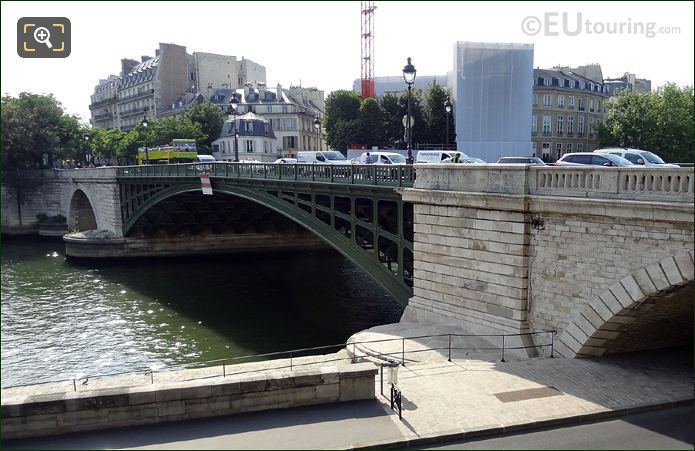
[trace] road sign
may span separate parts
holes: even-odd
[[[211,182],[209,178],[209,174],[207,173],[203,173],[199,175],[201,180],[202,191],[204,195],[212,195],[213,193],[211,185]]]

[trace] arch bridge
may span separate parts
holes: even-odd
[[[413,186],[414,170],[412,166],[340,166],[305,164],[214,163],[212,164],[158,165],[118,168],[117,174],[123,235],[128,236],[142,230],[153,220],[183,224],[190,216],[196,216],[195,222],[223,223],[244,205],[239,200],[261,205],[282,215],[312,232],[368,272],[404,305],[412,294],[413,268],[413,208],[411,203],[403,201],[396,189]],[[201,195],[201,173],[208,173],[214,196]],[[167,199],[189,195],[186,201],[170,205],[178,211],[167,211]],[[181,205],[189,203],[193,211],[180,211]],[[226,197],[227,202],[219,200],[220,196]]]

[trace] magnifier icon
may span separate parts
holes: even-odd
[[[53,47],[50,41],[50,33],[48,29],[44,27],[39,27],[34,30],[33,36],[35,40],[39,43],[45,43],[50,50]]]

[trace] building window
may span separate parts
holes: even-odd
[[[593,136],[595,129],[594,119],[595,118],[591,117],[589,119],[589,132],[590,136]]]
[[[584,131],[584,116],[579,116],[578,119],[577,129],[578,135],[583,135]]]
[[[536,134],[537,132],[537,117],[536,115],[532,115],[532,134]]]
[[[572,153],[573,149],[572,151],[572,143],[567,143],[565,149],[566,147],[566,153]]]
[[[564,116],[560,115],[558,115],[557,118],[557,128],[556,130],[558,135],[561,135],[563,131],[564,125]]]
[[[549,136],[551,133],[551,116],[543,116],[543,136]]]
[[[292,118],[291,119],[287,119],[287,130],[291,130],[292,131],[297,130],[297,123],[296,119]]]
[[[584,143],[577,143],[577,151],[579,152],[583,152],[584,150]]]
[[[572,136],[573,135],[574,117],[575,116],[570,116],[568,117],[567,126],[567,134],[568,136]]]
[[[245,129],[247,134],[252,134],[253,132],[253,122],[249,122],[251,121],[245,123]]]
[[[590,99],[590,112],[594,112],[594,99]]]
[[[296,149],[297,143],[297,137],[295,136],[287,136],[283,137],[283,148],[290,149]]]
[[[597,100],[596,105],[597,103],[596,110],[597,112],[601,112],[601,104],[600,100]]]
[[[557,100],[557,107],[560,108],[564,108],[564,95],[558,95]]]
[[[545,142],[543,143],[542,144],[542,159],[545,161],[549,161],[550,153],[550,143]]]
[[[573,109],[575,106],[575,97],[573,96],[569,96],[568,99],[568,105],[570,109]]]
[[[537,106],[538,104],[538,96],[539,95],[535,94],[533,96],[533,106]]]
[[[550,78],[544,78],[544,86],[550,86],[551,82]]]
[[[583,97],[579,97],[578,102],[578,107],[579,111],[584,111],[584,99]]]
[[[549,94],[545,94],[544,97],[544,106],[552,106],[551,97],[551,95]]]
[[[221,144],[221,149],[222,153],[225,153],[226,151],[226,145],[225,141],[222,141]]]
[[[254,151],[254,141],[250,140],[246,140],[246,152],[249,153],[255,152]]]
[[[264,153],[270,153],[270,143],[269,141],[265,141],[263,142],[264,146]]]
[[[562,143],[556,143],[556,153],[555,151],[556,157],[554,158],[558,159],[563,155],[562,150]]]

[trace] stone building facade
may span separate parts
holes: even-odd
[[[595,127],[606,118],[605,102],[608,98],[608,89],[603,85],[601,75],[596,76],[599,82],[560,68],[548,69],[534,69],[533,98],[533,110],[531,128],[534,155],[543,159],[547,162],[554,162],[566,153],[592,151],[598,148],[598,138]]]
[[[160,43],[154,57],[142,56],[140,60],[122,59],[120,75],[111,75],[97,84],[91,97],[90,109],[91,113],[91,122],[94,127],[103,129],[116,128],[126,131],[130,130],[145,117],[152,118],[175,115],[182,110],[185,102],[188,107],[192,104],[190,95],[206,94],[212,90],[220,88],[235,89],[243,86],[250,81],[257,82],[265,82],[265,67],[247,59],[201,52],[187,53],[186,47],[174,44]]]

